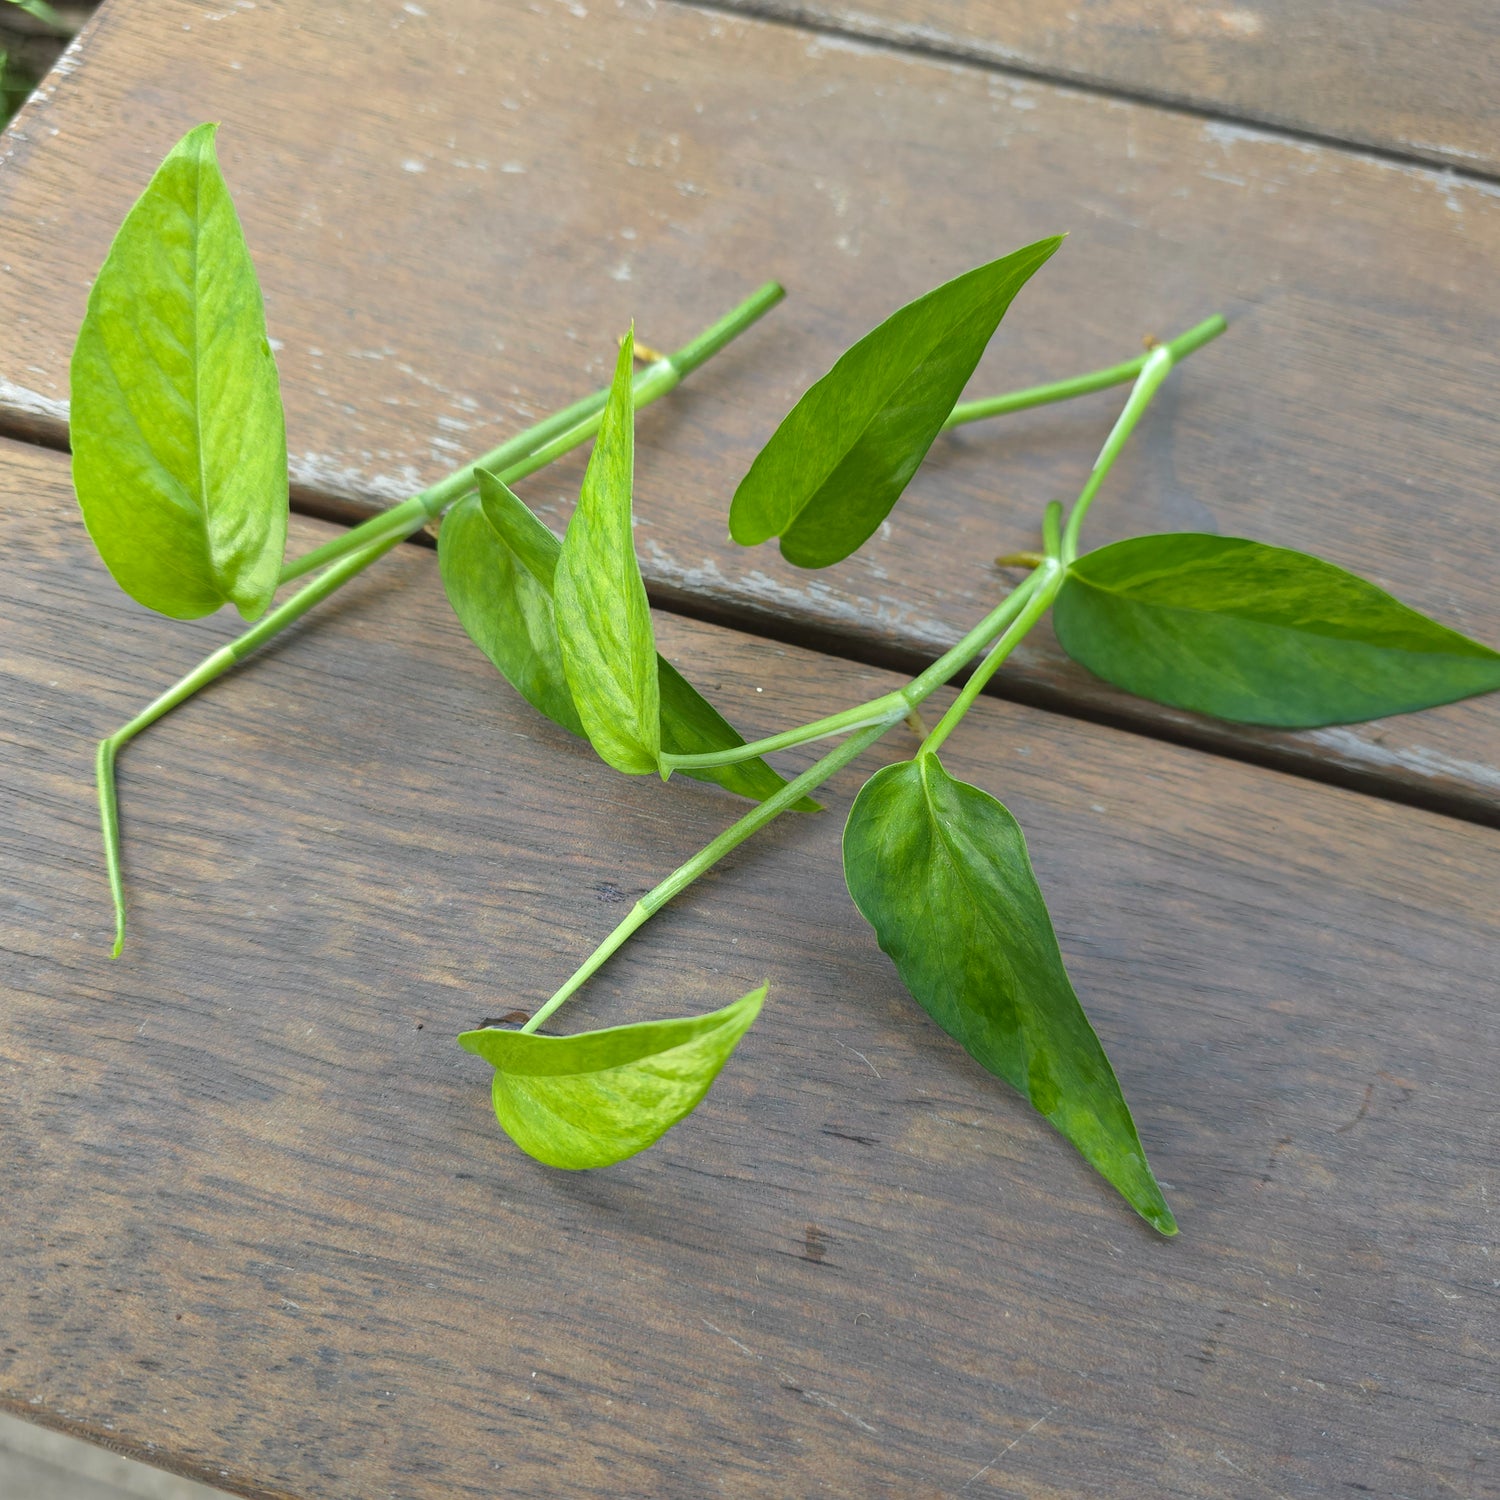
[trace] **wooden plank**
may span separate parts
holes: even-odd
[[[951,768],[1002,795],[1025,824],[1067,956],[1184,1226],[1176,1241],[1155,1239],[1054,1136],[922,1018],[844,896],[836,859],[852,778],[834,785],[829,814],[782,823],[665,914],[574,1003],[568,1027],[710,1007],[770,979],[772,1003],[696,1117],[619,1169],[576,1176],[536,1168],[496,1133],[483,1068],[452,1043],[456,1031],[544,996],[636,894],[728,820],[733,803],[715,790],[617,778],[509,693],[459,634],[424,549],[405,547],[262,662],[222,682],[130,749],[121,762],[133,928],[127,955],[112,965],[90,781],[92,739],[227,632],[226,620],[172,626],[129,605],[90,560],[57,456],[7,445],[0,486],[16,524],[0,624],[7,818],[0,833],[3,1044],[0,1394],[11,1407],[250,1494],[336,1497],[812,1495],[1214,1497],[1487,1493],[1499,1478],[1491,1218],[1499,1155],[1492,1098],[1500,837],[1492,831],[1013,705],[986,702],[951,744]],[[661,616],[666,648],[739,719],[767,728],[885,688],[884,673]]]
[[[1236,326],[1180,373],[1140,433],[1098,509],[1093,540],[1164,527],[1243,533],[1332,557],[1468,633],[1500,643],[1500,595],[1486,560],[1500,555],[1500,508],[1493,503],[1500,306],[1483,294],[1500,251],[1500,196],[1478,184],[950,65],[672,6],[517,11],[495,42],[494,8],[462,0],[420,17],[393,0],[332,3],[300,16],[171,0],[161,5],[106,7],[60,77],[6,139],[0,174],[0,363],[13,430],[57,430],[68,354],[90,277],[132,195],[177,132],[200,117],[223,117],[222,149],[261,269],[284,376],[300,504],[352,506],[399,494],[605,378],[616,334],[634,314],[648,343],[684,339],[772,273],[793,288],[788,306],[642,422],[639,536],[654,597],[674,607],[888,663],[930,656],[981,615],[1003,583],[989,560],[1034,540],[1042,502],[1078,487],[1119,398],[1032,413],[944,440],[885,531],[857,559],[814,576],[724,541],[731,488],[797,394],[892,306],[961,268],[1063,226],[1074,238],[1024,293],[974,384],[982,392],[1090,368],[1223,307]],[[1361,729],[1269,736],[1161,712],[1106,690],[1044,643],[1018,661],[1001,690],[1500,823],[1500,701],[1476,702]],[[577,463],[532,482],[527,494],[554,519],[565,514],[582,470]]]
[[[1145,5],[1139,0],[842,0],[715,0],[725,8],[872,38],[1219,115],[1225,115],[1489,175],[1500,174],[1500,12],[1487,0],[1451,0],[1441,5],[1391,4],[1384,0],[1260,0],[1224,5],[1185,0]]]

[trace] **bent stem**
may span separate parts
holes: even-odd
[[[119,823],[114,771],[117,752],[140,732],[235,665],[403,539],[396,535],[340,562],[233,641],[217,649],[127,723],[101,741],[95,758],[105,856],[116,921],[116,935],[111,957],[118,957],[124,945],[125,913],[119,842]]]
[[[216,650],[119,730],[101,740],[96,756],[96,774],[107,875],[116,918],[112,958],[122,953],[126,926],[115,766],[119,750],[144,729],[233,666],[393,548],[473,486],[475,468],[495,465],[507,483],[515,482],[589,439],[597,430],[607,391],[600,391],[574,403],[433,486],[286,565],[280,578],[283,583],[330,563],[325,572],[229,644]],[[769,282],[675,353],[642,372],[636,382],[638,404],[657,400],[776,305],[786,295],[778,283]]]
[[[510,486],[596,435],[609,392],[607,386],[580,399],[424,490],[283,566],[279,581],[287,582],[394,533],[410,535],[476,486],[475,470],[481,468],[496,474]],[[785,298],[784,288],[770,281],[676,352],[664,357],[636,375],[633,382],[634,404],[638,408],[657,401]]]

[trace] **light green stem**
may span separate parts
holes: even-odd
[[[125,917],[115,765],[118,751],[133,737],[238,662],[421,527],[430,518],[473,486],[475,468],[494,465],[510,483],[588,439],[596,430],[608,391],[595,393],[552,416],[444,480],[294,561],[283,570],[282,582],[331,563],[326,571],[232,642],[213,653],[124,726],[100,742],[95,759],[106,866],[116,921],[114,958],[124,949]],[[638,401],[643,405],[666,393],[784,298],[782,287],[772,281],[671,356],[652,365],[637,378]]]
[[[1069,566],[1076,557],[1082,524],[1093,501],[1109,472],[1155,393],[1174,365],[1170,347],[1163,345],[1154,350],[1139,375],[1122,410],[1104,444],[1087,481],[1070,514],[1062,537],[1061,552],[1063,563]]]
[[[906,687],[826,717],[764,739],[725,750],[687,755],[661,754],[660,761],[664,780],[672,771],[705,769],[740,762],[854,730],[904,718],[983,650],[1022,609],[1038,585],[1035,572],[1010,592],[992,612]]]
[[[864,752],[951,677],[1025,609],[1038,588],[1035,573],[1021,583],[965,637],[903,689],[846,712],[846,717],[887,705],[887,714],[873,723],[865,723],[858,732],[752,810],[644,896],[570,978],[521,1029],[533,1032],[583,985],[626,940],[655,913],[724,856]],[[746,746],[737,758],[760,752],[755,746]]]
[[[1054,557],[1049,557],[1032,577],[1039,580],[1038,586],[1022,611],[1000,637],[982,662],[969,677],[956,699],[920,746],[919,754],[935,753],[972,706],[993,675],[1053,603],[1064,576],[1063,568]]]
[[[566,983],[520,1028],[524,1032],[533,1032],[546,1020],[647,920],[722,858],[866,750],[904,716],[904,708],[895,717],[861,730],[745,815],[640,899],[626,916]]]
[[[475,469],[483,468],[512,485],[592,438],[598,431],[609,390],[605,387],[586,396],[413,496],[288,563],[282,569],[281,582],[287,582],[392,534],[410,535],[476,486]],[[686,345],[637,374],[632,385],[637,409],[650,404],[671,390],[784,298],[784,289],[770,281]]]
[[[399,544],[402,538],[397,535],[341,561],[233,641],[217,649],[122,727],[100,741],[95,759],[106,864],[116,920],[116,936],[111,956],[118,957],[123,947],[125,932],[125,908],[120,858],[118,813],[114,769],[117,752],[139,733],[249,655],[263,643],[288,626],[364,568]]]
[[[1072,378],[993,397],[958,404],[944,424],[944,430],[975,421],[1061,401],[1126,383],[1137,378],[1152,355],[1148,352],[1132,360]],[[1227,324],[1222,315],[1213,315],[1164,346],[1173,351],[1173,361],[1177,362],[1225,331]]]

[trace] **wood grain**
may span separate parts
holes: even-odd
[[[68,353],[91,275],[131,197],[178,131],[202,117],[223,118],[222,151],[261,270],[284,378],[300,504],[348,511],[401,493],[606,377],[615,335],[633,314],[648,343],[682,340],[772,273],[792,286],[790,304],[641,422],[639,535],[653,597],[676,608],[890,664],[932,655],[989,606],[1002,582],[989,559],[1034,541],[1042,502],[1077,489],[1118,398],[1030,414],[944,440],[881,536],[858,558],[815,576],[725,544],[727,496],[780,416],[844,346],[908,296],[1001,250],[1068,226],[1073,239],[1020,298],[974,386],[988,391],[1092,367],[1223,307],[1235,327],[1175,376],[1099,504],[1094,540],[1163,527],[1218,530],[1305,548],[1357,570],[1459,629],[1500,642],[1500,510],[1493,502],[1500,307],[1486,294],[1500,247],[1500,199],[1490,186],[960,66],[675,6],[508,10],[501,38],[492,7],[460,0],[420,17],[394,0],[331,3],[309,11],[215,8],[206,0],[109,7],[5,141],[0,174],[0,377],[11,430],[59,437]],[[1042,643],[999,684],[1008,693],[1500,823],[1500,702],[1476,702],[1365,728],[1276,737],[1162,713],[1106,690]],[[565,515],[582,468],[573,463],[531,483],[527,495],[552,517]]]
[[[652,1151],[606,1173],[549,1173],[511,1149],[489,1115],[486,1070],[452,1043],[458,1030],[540,1001],[637,894],[726,822],[736,804],[715,789],[619,779],[506,690],[448,615],[430,551],[406,546],[273,650],[149,732],[120,761],[132,927],[127,954],[112,965],[89,768],[93,739],[227,633],[227,620],[173,626],[129,604],[91,559],[57,455],[4,444],[0,489],[14,523],[0,622],[4,819],[0,829],[0,1192],[0,1397],[9,1407],[253,1496],[366,1497],[1028,1496],[1191,1497],[1486,1494],[1499,1478],[1491,1207],[1499,1190],[1494,1085],[1500,838],[1488,830],[1013,705],[985,702],[951,743],[950,768],[1003,796],[1024,824],[1067,958],[1184,1227],[1174,1242],[1154,1238],[1044,1125],[924,1021],[846,899],[837,865],[841,818],[858,778],[835,784],[829,814],[783,821],[664,914],[565,1012],[567,1028],[712,1007],[769,978],[772,1002],[701,1110]],[[663,615],[664,646],[737,719],[756,729],[885,689],[887,675]]]
[[[1500,171],[1500,12],[1487,0],[1451,0],[1439,5],[1366,0],[1062,0],[765,0],[718,0],[727,10],[769,16],[1111,91],[1314,135],[1493,176]]]

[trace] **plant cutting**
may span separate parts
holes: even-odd
[[[442,584],[468,635],[533,708],[579,737],[621,774],[707,778],[756,805],[648,893],[518,1031],[486,1026],[458,1040],[491,1065],[494,1112],[511,1139],[540,1161],[567,1169],[606,1166],[649,1146],[697,1105],[768,999],[763,987],[711,1013],[556,1036],[539,1029],[631,936],[726,854],[787,810],[818,811],[811,794],[949,683],[964,684],[910,759],[875,772],[855,798],[845,825],[842,862],[850,894],[916,1002],[984,1067],[1023,1094],[1155,1230],[1176,1229],[1107,1056],[1072,988],[1017,820],[990,793],[951,776],[939,753],[1020,641],[1050,611],[1063,648],[1092,672],[1141,697],[1239,722],[1304,728],[1410,711],[1500,686],[1500,656],[1328,562],[1256,541],[1187,534],[1140,537],[1088,552],[1081,536],[1091,506],[1156,392],[1178,364],[1225,330],[1217,316],[1128,363],[1042,387],[966,404],[962,391],[1014,298],[1061,244],[1049,238],[964,273],[901,308],[854,345],[797,402],[739,482],[727,516],[733,542],[750,547],[775,539],[788,564],[819,569],[851,556],[881,526],[944,428],[1128,382],[1129,394],[1072,506],[1046,506],[1028,575],[944,654],[900,689],[748,743],[658,652],[632,534],[635,409],[664,394],[781,300],[780,287],[766,286],[680,350],[637,369],[633,329],[622,337],[611,383],[421,492],[298,559],[286,560],[286,443],[277,377],[250,255],[213,152],[214,126],[199,126],[173,149],[122,226],[92,292],[72,364],[74,479],[84,519],[112,576],[141,604],[181,619],[233,604],[252,625],[99,744],[98,786],[119,953],[125,922],[113,764],[129,740],[437,517]],[[560,538],[525,505],[515,486],[557,456],[593,440],[576,510]],[[765,757],[824,739],[839,742],[799,775],[784,779]],[[309,573],[314,579],[277,605],[278,588]]]

